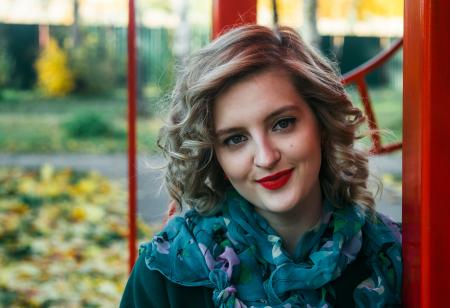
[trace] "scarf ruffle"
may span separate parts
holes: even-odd
[[[140,254],[144,254],[147,267],[152,270],[157,270],[171,281],[186,286],[205,286],[213,289],[213,300],[216,307],[331,307],[334,294],[330,282],[339,277],[348,265],[355,260],[359,253],[364,253],[368,260],[371,276],[359,284],[354,292],[354,299],[357,307],[382,307],[400,303],[402,265],[401,264],[401,235],[396,225],[387,218],[378,213],[374,222],[369,218],[356,206],[348,206],[338,209],[325,202],[324,211],[320,222],[302,237],[292,258],[282,247],[282,240],[264,219],[254,211],[251,205],[235,191],[230,190],[223,201],[221,214],[205,217],[192,210],[181,217],[176,217],[150,242],[141,246]]]

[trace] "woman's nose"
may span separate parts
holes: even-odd
[[[265,139],[256,143],[255,147],[255,151],[254,162],[256,166],[262,168],[269,169],[276,165],[279,160],[281,156],[280,152],[277,147],[272,144],[269,140]]]

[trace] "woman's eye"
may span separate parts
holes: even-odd
[[[236,145],[243,142],[247,140],[247,138],[243,135],[234,135],[225,139],[224,142],[225,145]]]
[[[278,130],[283,130],[288,128],[295,123],[296,119],[294,118],[285,118],[280,120],[274,125],[273,130],[277,131]]]

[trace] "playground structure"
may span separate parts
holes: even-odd
[[[381,145],[379,134],[372,135],[372,154],[382,154],[402,148],[403,154],[403,260],[404,268],[403,291],[403,300],[405,307],[445,307],[447,302],[446,297],[446,289],[450,282],[450,245],[447,245],[446,224],[450,216],[450,210],[444,198],[450,187],[450,164],[447,159],[450,155],[450,122],[447,117],[450,100],[447,90],[450,77],[450,37],[446,32],[450,15],[450,2],[445,0],[407,0],[404,6],[404,39],[397,42],[390,49],[357,70],[346,75],[343,80],[343,84],[356,83],[362,97],[370,128],[377,129],[375,117],[370,107],[370,102],[364,77],[370,71],[383,62],[403,45],[404,64],[403,109],[403,144]],[[130,235],[129,242],[130,254],[129,265],[130,271],[137,256],[136,243],[136,193],[137,189],[136,158],[136,51],[135,5],[134,0],[129,0],[128,57],[128,108],[129,158],[128,162],[129,178],[129,217]],[[213,0],[213,38],[235,24],[256,22],[256,0]]]
[[[356,84],[363,106],[365,114],[367,118],[369,128],[373,133],[371,134],[372,144],[370,151],[371,154],[386,154],[401,149],[402,143],[398,142],[386,145],[382,145],[381,140],[380,131],[372,105],[367,85],[366,76],[377,68],[381,66],[393,56],[401,47],[403,43],[403,39],[398,39],[392,46],[372,59],[344,75],[342,79],[342,83],[347,86],[347,85]]]

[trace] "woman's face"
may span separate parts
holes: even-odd
[[[213,112],[216,141],[214,148],[219,163],[231,183],[238,192],[256,207],[260,213],[269,212],[274,214],[290,212],[301,207],[303,203],[310,203],[320,197],[319,171],[321,164],[321,135],[317,119],[310,108],[296,90],[288,74],[281,70],[272,69],[249,77],[230,87],[216,99]]]

